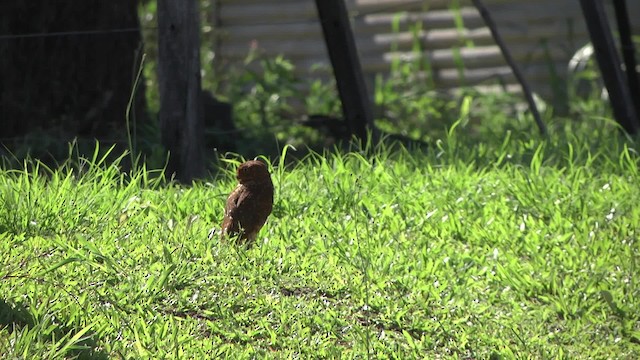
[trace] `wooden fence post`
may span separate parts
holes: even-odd
[[[167,176],[175,176],[177,180],[187,183],[204,174],[204,155],[203,151],[204,129],[201,99],[199,20],[196,0],[157,0],[158,29],[158,76],[160,95],[160,120],[162,143],[169,152],[169,159],[166,171]]]

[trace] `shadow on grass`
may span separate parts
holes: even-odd
[[[37,322],[33,315],[29,312],[28,308],[19,303],[15,304],[10,303],[0,298],[0,328],[6,328],[11,332],[21,329],[26,328],[32,329],[37,326]],[[65,353],[67,358],[84,359],[92,359],[105,360],[109,358],[105,352],[95,350],[98,348],[97,339],[93,336],[88,336],[74,344],[81,349],[71,349]],[[67,333],[77,333],[77,329],[68,328],[61,326],[44,336],[45,341],[53,341],[61,338]]]

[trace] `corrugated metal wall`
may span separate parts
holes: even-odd
[[[489,86],[497,83],[498,78],[508,84],[515,84],[515,80],[476,9],[466,0],[346,0],[349,9],[363,68],[370,80],[376,73],[387,73],[394,58],[410,59],[415,57],[414,47],[417,40],[429,62],[436,88],[449,89],[465,85]],[[215,45],[217,68],[222,70],[226,64],[242,62],[253,45],[266,55],[273,56],[280,54],[293,61],[300,76],[308,76],[313,65],[330,66],[313,0],[217,0],[217,28],[220,35]],[[566,72],[568,61],[577,49],[589,41],[578,0],[485,0],[502,36],[536,92],[548,96],[552,95],[553,72],[562,77]],[[640,1],[627,1],[634,34],[640,33]],[[460,76],[461,63],[464,70],[464,77]]]

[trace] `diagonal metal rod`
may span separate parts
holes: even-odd
[[[613,1],[620,39],[622,54],[626,69],[627,80],[631,97],[632,103],[635,107],[636,115],[640,115],[640,86],[638,76],[636,69],[635,48],[632,39],[628,13],[626,5],[626,0],[615,0]]]
[[[507,63],[510,67],[514,75],[521,86],[527,103],[541,134],[546,135],[548,134],[546,126],[542,120],[534,99],[532,92],[526,80],[523,75],[502,39],[497,29],[497,27],[488,10],[481,0],[471,0],[479,12],[485,23],[489,29],[495,42],[499,47]]]
[[[635,107],[632,103],[630,92],[622,74],[620,66],[621,62],[612,36],[602,0],[579,0],[593,46],[599,68],[606,87],[609,94],[609,98],[616,120],[627,133],[632,134],[636,134],[640,127],[636,113]]]
[[[324,38],[336,81],[344,115],[350,134],[355,136],[362,140],[367,140],[367,133],[371,131],[375,142],[378,138],[373,123],[372,107],[367,90],[352,31],[344,0],[317,0],[315,1],[322,27]]]

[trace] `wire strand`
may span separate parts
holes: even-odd
[[[35,38],[58,37],[72,36],[79,35],[93,35],[110,34],[119,33],[136,32],[141,30],[140,26],[133,28],[122,28],[118,29],[98,30],[72,31],[49,32],[17,34],[13,35],[0,35],[0,40],[12,39],[29,38]]]
[[[87,30],[46,32],[15,34],[6,34],[0,35],[0,40],[6,40],[32,38],[63,37],[81,35],[98,35],[124,33],[139,32],[145,30],[157,30],[158,26],[140,26],[138,27],[121,28],[102,30]],[[404,3],[396,4],[364,12],[353,10],[349,16],[351,20],[363,18],[369,15],[373,15],[391,11],[404,10],[409,10],[417,5],[426,2],[423,0],[409,1]],[[315,19],[307,20],[297,20],[281,22],[261,22],[238,25],[235,27],[243,27],[278,26],[294,25],[317,24],[321,24],[322,20],[316,17]],[[215,30],[224,30],[223,26]]]

